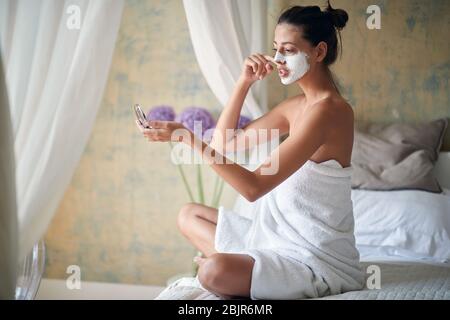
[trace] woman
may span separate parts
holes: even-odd
[[[200,141],[192,134],[183,128],[181,124],[174,122],[151,121],[152,129],[139,128],[150,141],[182,141],[199,151],[215,171],[250,202],[255,202],[254,217],[250,220],[221,206],[217,209],[194,203],[186,204],[179,213],[178,225],[183,235],[205,255],[195,259],[199,265],[198,278],[202,286],[212,292],[225,297],[240,296],[255,299],[296,299],[329,295],[362,288],[364,276],[359,264],[359,255],[354,243],[352,206],[350,189],[351,157],[353,142],[353,112],[351,107],[340,95],[328,67],[335,62],[338,54],[338,36],[348,20],[346,11],[332,8],[329,3],[324,12],[317,6],[294,6],[282,13],[275,30],[274,43],[275,58],[257,53],[246,58],[241,76],[226,107],[220,116],[210,145]],[[272,63],[277,66],[281,82],[287,85],[295,82],[304,92],[282,102],[265,115],[251,122],[228,141],[224,130],[236,128],[243,103],[250,86],[256,81],[264,78],[274,70]],[[250,130],[279,129],[281,136],[289,132],[289,137],[277,147],[264,165],[251,172],[235,163],[225,163],[220,153],[245,139]],[[278,161],[278,170],[273,174],[263,174],[263,166]]]

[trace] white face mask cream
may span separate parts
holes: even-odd
[[[277,51],[274,60],[278,62],[286,62],[285,67],[288,71],[288,75],[281,74],[280,77],[282,84],[288,85],[298,80],[304,76],[308,70],[309,70],[310,66],[307,60],[308,56],[304,52],[300,52],[294,55],[286,55],[288,56],[283,55]]]

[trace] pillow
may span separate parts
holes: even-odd
[[[398,123],[388,124],[370,124],[363,128],[356,128],[355,132],[352,159],[353,170],[352,179],[352,189],[387,190],[414,189],[438,193],[443,192],[432,171],[437,160],[445,132],[448,126],[448,118],[442,118],[427,123],[417,124]]]
[[[448,190],[440,194],[414,190],[382,191],[352,190],[352,198],[355,221],[355,239],[357,248],[360,252],[361,260],[422,260],[443,263],[450,263],[450,195]]]

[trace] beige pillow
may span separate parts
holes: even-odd
[[[448,126],[448,118],[442,118],[427,123],[413,124],[402,123],[384,124],[369,124],[355,129],[354,143],[352,155],[352,165],[354,169],[352,176],[352,189],[385,190],[417,189],[441,194],[442,189],[433,175],[432,171],[439,154],[445,132]]]

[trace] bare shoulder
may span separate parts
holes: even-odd
[[[281,118],[288,128],[293,124],[293,120],[297,118],[297,116],[302,110],[304,95],[300,94],[302,95],[298,95],[291,97],[287,98],[274,107],[271,111],[275,115]]]
[[[341,97],[329,97],[324,99],[323,99],[312,106],[311,110],[313,110],[317,113],[321,113],[324,117],[329,119],[333,123],[346,123],[353,122],[354,118],[354,113],[352,108],[349,103]]]
[[[303,105],[303,102],[305,98],[303,93],[298,95],[287,98],[278,104],[275,108],[279,108],[280,110],[287,111],[292,111],[293,108],[297,109]]]
[[[279,110],[288,121],[290,124],[295,119],[296,119],[299,114],[303,112],[305,101],[306,100],[304,94],[298,94],[300,95],[293,96],[286,99],[281,102],[277,107]]]
[[[297,131],[298,130],[316,130],[312,128],[319,128],[322,133],[327,132],[326,136],[335,136],[349,133],[353,131],[353,121],[354,117],[352,108],[342,97],[327,97],[311,105],[305,106],[302,111],[300,116],[295,119],[292,128]]]

